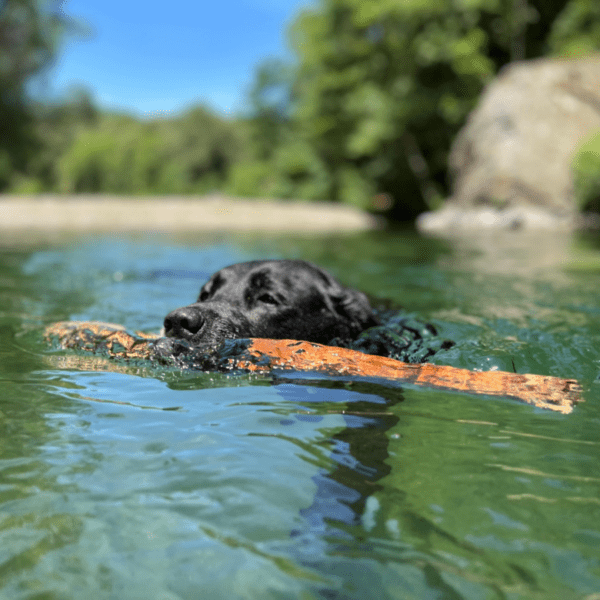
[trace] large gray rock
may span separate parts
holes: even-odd
[[[505,67],[484,92],[479,104],[456,139],[450,153],[449,166],[454,182],[452,196],[439,212],[422,214],[418,223],[422,230],[433,231],[480,228],[568,228],[576,224],[576,208],[574,202],[571,163],[574,152],[585,138],[600,127],[600,55],[577,60],[541,59],[516,63]]]

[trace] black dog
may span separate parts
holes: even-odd
[[[168,314],[164,321],[165,334],[169,337],[183,339],[194,345],[215,344],[227,339],[259,337],[278,339],[295,339],[327,344],[335,340],[335,345],[347,345],[366,329],[380,323],[364,293],[343,286],[329,274],[311,263],[300,260],[267,260],[235,264],[219,271],[203,286],[195,303],[178,309]]]
[[[163,322],[167,339],[163,338],[157,344],[157,354],[164,357],[179,357],[182,361],[186,355],[189,364],[206,364],[211,351],[207,353],[202,349],[222,347],[219,352],[234,351],[221,346],[222,341],[256,337],[279,339],[295,339],[354,349],[364,353],[385,356],[411,363],[425,362],[440,350],[451,348],[455,343],[439,338],[434,326],[423,322],[400,310],[373,309],[364,294],[341,284],[325,271],[310,263],[299,260],[268,260],[236,264],[225,268],[215,274],[202,288],[197,302],[169,313]]]

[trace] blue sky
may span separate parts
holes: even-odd
[[[170,112],[176,112],[194,103],[202,103],[226,115],[233,115],[243,110],[255,67],[263,60],[270,57],[291,57],[286,41],[286,30],[294,17],[310,0],[108,0],[68,0],[62,4],[64,12],[91,28],[91,35],[85,38],[71,36],[63,45],[58,60],[46,77],[47,93],[55,97],[75,86],[85,86],[92,90],[100,107],[124,109],[137,115],[151,117]]]

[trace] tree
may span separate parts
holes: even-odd
[[[447,156],[452,141],[479,97],[484,85],[509,61],[537,57],[550,53],[572,53],[573,48],[597,49],[600,41],[600,4],[593,0],[325,0],[298,15],[289,35],[298,60],[286,95],[291,99],[286,116],[286,128],[263,136],[262,171],[270,176],[260,181],[270,189],[283,190],[288,197],[301,197],[301,190],[315,195],[326,192],[330,198],[372,209],[378,202],[398,219],[410,219],[420,212],[435,206],[448,191]],[[258,73],[258,96],[269,89],[271,81]],[[288,157],[285,161],[278,159],[282,154]]]
[[[59,128],[70,139],[56,160],[55,188],[64,193],[167,194],[203,193],[222,187],[232,165],[239,153],[242,144],[235,124],[223,120],[201,107],[196,107],[175,118],[142,121],[131,116],[107,113],[97,115],[85,112],[86,104],[76,104],[77,113],[72,106],[61,112],[58,106],[53,110],[66,119],[76,116],[74,128],[68,128],[63,121]]]
[[[6,187],[15,169],[24,169],[32,154],[41,147],[33,129],[33,118],[27,103],[25,86],[28,80],[47,66],[55,54],[61,36],[69,25],[67,17],[59,11],[60,1],[43,2],[39,0],[3,0],[0,7],[0,190]]]

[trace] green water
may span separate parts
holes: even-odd
[[[519,236],[436,242],[403,231],[335,237],[247,236],[77,238],[0,243],[0,599],[17,599],[335,599],[600,599],[600,250],[597,240],[556,236],[525,240]],[[48,349],[41,337],[44,325],[61,319],[94,319],[122,323],[132,329],[158,330],[165,313],[194,299],[203,280],[220,267],[237,261],[269,257],[304,258],[319,263],[347,283],[431,322],[457,345],[437,355],[435,362],[474,369],[498,369],[579,378],[586,400],[568,417],[511,401],[361,381],[336,381],[294,373],[269,378],[177,372]]]

